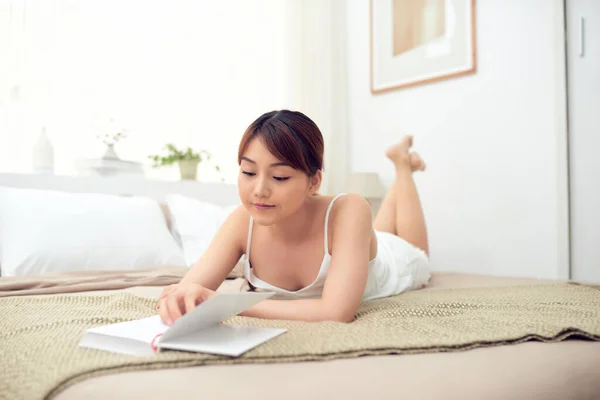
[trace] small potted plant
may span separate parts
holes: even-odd
[[[158,167],[172,165],[176,163],[178,164],[182,180],[195,180],[197,175],[197,167],[201,162],[210,160],[212,157],[210,153],[204,150],[195,151],[189,146],[181,150],[177,148],[174,144],[168,144],[163,147],[167,154],[152,155],[148,156],[153,162],[153,167]],[[220,173],[220,167],[215,164],[215,169]]]

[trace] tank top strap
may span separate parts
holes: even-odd
[[[253,218],[254,217],[250,216],[248,233],[247,242],[246,254],[246,258],[248,261],[250,256],[251,240],[253,229]]]
[[[333,205],[336,200],[340,197],[346,193],[340,193],[332,199],[330,203],[326,212],[324,230],[324,250],[326,255],[329,254],[328,237],[328,222],[330,213]]]

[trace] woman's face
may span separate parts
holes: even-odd
[[[260,138],[255,138],[249,144],[242,157],[238,179],[238,188],[241,201],[257,223],[261,225],[271,225],[290,216],[300,209],[308,196],[314,195],[320,182],[320,173],[310,178],[302,171],[294,169],[271,154]]]

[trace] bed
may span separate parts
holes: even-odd
[[[309,398],[350,399],[356,398],[457,399],[600,399],[600,290],[595,286],[555,281],[435,272],[428,287],[406,296],[400,295],[395,306],[426,300],[456,314],[478,315],[495,301],[501,310],[509,306],[498,295],[516,293],[530,306],[529,299],[535,305],[521,322],[533,321],[530,332],[544,331],[544,313],[560,310],[571,318],[553,334],[518,335],[509,340],[467,340],[470,346],[450,346],[412,347],[409,351],[383,347],[370,351],[327,353],[329,357],[272,358],[235,364],[210,363],[202,365],[152,368],[123,368],[129,361],[118,360],[121,368],[98,368],[92,373],[81,370],[79,375],[57,373],[49,380],[36,379],[39,370],[52,374],[54,363],[41,363],[43,350],[20,353],[7,346],[26,340],[26,335],[10,328],[11,318],[27,310],[17,306],[53,304],[68,304],[69,299],[81,298],[93,303],[93,298],[127,299],[149,305],[160,294],[162,287],[177,281],[187,270],[183,267],[158,266],[147,269],[59,271],[0,278],[0,309],[4,312],[0,333],[3,364],[8,367],[0,379],[0,398],[110,399],[117,398],[168,399],[200,398],[301,399]],[[248,290],[248,284],[233,272],[218,290],[227,292]],[[77,331],[82,334],[84,328],[100,322],[92,318],[77,326],[68,342],[75,353]],[[52,323],[44,323],[42,319],[53,316],[31,315],[41,329],[52,329]],[[24,359],[43,365],[31,366],[31,371],[13,367]],[[465,295],[474,293],[483,301],[460,303]],[[68,364],[69,360],[57,360],[56,364]],[[513,322],[514,313],[511,318],[497,321]],[[477,325],[464,329],[477,331]],[[195,251],[201,251],[201,246],[196,243]],[[368,315],[368,309],[357,321]],[[20,378],[24,383],[15,385]]]

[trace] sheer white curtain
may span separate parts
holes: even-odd
[[[335,9],[341,2],[274,0],[169,1],[165,0],[0,0],[0,28],[8,39],[0,51],[0,172],[27,172],[31,170],[31,149],[44,126],[55,148],[55,171],[59,174],[73,174],[76,159],[97,157],[103,153],[103,145],[95,138],[95,134],[124,129],[129,136],[117,145],[117,152],[122,158],[146,163],[148,177],[177,178],[175,169],[152,170],[146,155],[157,152],[168,142],[210,151],[227,181],[234,182],[237,173],[236,150],[242,132],[251,121],[265,111],[281,108],[299,109],[315,119],[324,132],[328,146],[327,173],[335,174],[331,153],[339,124],[334,100],[342,92],[334,92],[339,85],[339,40]],[[199,172],[205,180],[218,179],[208,166]]]
[[[298,2],[291,1],[287,3],[288,19],[295,21],[287,28],[293,32],[289,36],[297,49],[296,58],[299,67],[294,71],[295,83],[293,100],[296,107],[308,115],[318,124],[325,138],[325,178],[320,193],[325,194],[336,194],[346,190],[350,164],[349,155],[349,139],[346,133],[347,111],[346,32],[346,17],[345,0],[303,0]]]

